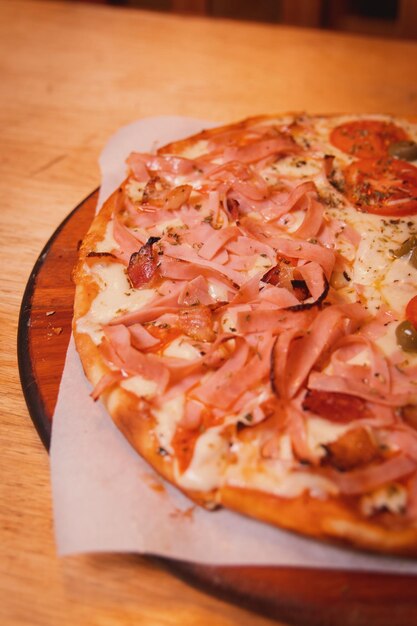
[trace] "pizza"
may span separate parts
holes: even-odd
[[[92,397],[103,401],[111,417],[138,453],[161,475],[197,503],[211,510],[222,506],[273,525],[313,537],[375,551],[417,556],[417,124],[383,115],[311,116],[303,113],[274,116],[260,116],[210,130],[166,146],[153,153],[132,153],[127,159],[127,178],[104,204],[83,241],[74,273],[76,287],[73,332],[84,369],[93,387]]]

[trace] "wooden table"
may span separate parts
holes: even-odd
[[[139,117],[157,114],[180,114],[228,121],[260,112],[306,109],[310,111],[384,111],[407,115],[415,114],[417,107],[417,45],[271,26],[169,16],[101,6],[0,0],[0,179],[1,223],[0,270],[2,277],[0,340],[1,344],[0,386],[2,393],[0,452],[0,623],[6,625],[114,626],[118,624],[177,625],[215,624],[219,626],[269,624],[269,620],[195,590],[149,560],[111,555],[56,558],[53,534],[48,457],[30,421],[20,387],[15,354],[17,319],[23,290],[32,267],[45,241],[69,211],[99,183],[97,157],[106,137],[120,126]]]

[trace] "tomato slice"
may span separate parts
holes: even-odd
[[[330,141],[334,146],[347,153],[361,159],[368,158],[373,158],[387,155],[389,146],[393,143],[409,140],[409,138],[405,131],[392,123],[374,120],[359,120],[342,124],[333,129],[330,135]]]
[[[364,159],[353,162],[345,171],[346,195],[359,211],[381,215],[394,217],[417,214],[417,168],[408,162],[392,158],[382,158],[378,159]]]
[[[411,299],[407,305],[405,313],[406,318],[417,330],[417,296],[416,296]]]

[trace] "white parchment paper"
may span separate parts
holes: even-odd
[[[209,564],[226,564],[281,565],[411,573],[417,574],[417,562],[365,554],[330,546],[285,532],[225,510],[208,512],[195,506],[176,489],[163,482],[130,446],[115,426],[101,404],[93,402],[89,395],[91,388],[84,375],[71,338],[54,416],[51,447],[51,467],[55,528],[57,547],[60,555],[90,552],[139,552]],[[131,150],[146,151],[213,125],[199,120],[177,117],[158,117],[141,120],[121,129],[109,141],[99,159],[103,177],[99,204],[109,195],[125,176],[125,159]]]

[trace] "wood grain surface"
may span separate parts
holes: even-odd
[[[417,45],[272,26],[169,16],[87,4],[0,0],[0,177],[1,223],[0,270],[1,274],[0,375],[2,397],[0,451],[0,623],[6,625],[114,626],[120,624],[173,625],[215,624],[220,626],[266,624],[272,621],[195,590],[152,561],[133,557],[110,555],[57,559],[54,545],[48,457],[29,418],[19,382],[16,358],[16,330],[20,303],[28,276],[47,239],[69,212],[99,184],[97,157],[107,137],[123,124],[147,115],[176,114],[226,121],[261,112],[305,109],[311,111],[384,111],[412,116],[417,107],[416,69]]]

